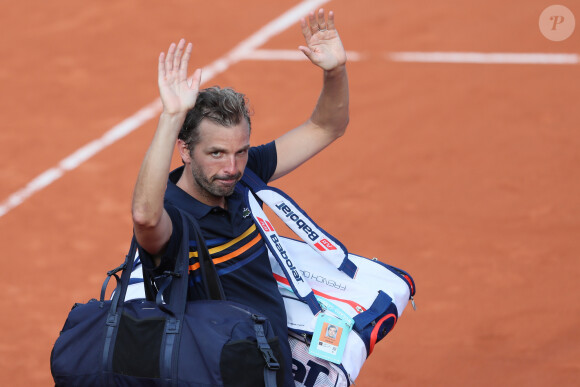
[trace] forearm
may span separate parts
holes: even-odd
[[[345,131],[349,121],[349,93],[348,80],[346,66],[343,64],[332,70],[324,71],[323,87],[315,108],[310,118],[313,123],[335,137],[341,136]]]
[[[179,131],[184,120],[185,114],[177,114],[173,115],[162,113],[154,137],[142,163],[138,176],[133,195],[132,208],[133,220],[136,226],[153,227],[159,222],[163,211],[163,201],[173,152]]]

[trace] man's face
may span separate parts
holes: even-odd
[[[191,167],[194,180],[194,191],[204,198],[209,200],[211,205],[215,205],[234,192],[235,185],[241,178],[247,163],[250,144],[250,131],[247,121],[243,120],[237,125],[230,127],[221,126],[205,118],[199,125],[200,142],[195,145],[191,155]]]
[[[329,327],[328,332],[329,330],[329,336],[332,337],[336,337],[337,329],[334,327]]]

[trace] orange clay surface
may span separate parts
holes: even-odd
[[[417,313],[408,307],[392,334],[376,346],[357,380],[356,386],[573,386],[580,380],[580,146],[580,67],[576,65],[399,63],[386,59],[387,52],[416,51],[578,53],[580,30],[563,42],[550,42],[539,32],[538,17],[549,2],[531,0],[501,1],[332,1],[323,6],[336,12],[337,25],[346,49],[360,54],[360,60],[348,62],[351,94],[351,120],[346,136],[277,184],[289,193],[323,226],[338,237],[354,253],[375,257],[411,272],[417,284]],[[194,1],[38,1],[4,1],[0,7],[0,85],[0,201],[4,201],[31,180],[157,98],[156,67],[158,53],[182,36],[194,42],[193,66],[205,67],[300,1],[296,0]],[[137,172],[156,125],[155,118],[0,217],[2,284],[0,291],[0,384],[4,386],[46,386],[51,384],[49,353],[73,303],[97,297],[105,272],[121,263],[131,236],[130,198]],[[247,94],[253,106],[253,145],[269,141],[308,118],[321,86],[321,72],[307,61],[243,60],[207,83],[233,87]],[[259,48],[295,50],[303,41],[297,22]],[[556,3],[566,5],[580,18],[579,4],[565,0]]]

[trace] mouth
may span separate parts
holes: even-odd
[[[233,176],[221,177],[217,177],[214,179],[223,185],[232,186],[230,185],[235,185],[239,180],[241,176],[239,175],[235,175]]]
[[[234,185],[237,181],[234,179],[216,179],[217,181],[223,185]]]

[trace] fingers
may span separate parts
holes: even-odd
[[[310,31],[312,35],[318,32],[319,31],[318,24],[314,12],[310,12],[309,15],[309,19]]]
[[[303,18],[299,21],[301,22],[301,27],[303,35],[307,42],[309,41],[312,35],[311,30],[305,18]]]
[[[335,28],[334,17],[334,13],[333,11],[329,11],[328,16],[327,29],[332,30],[336,29]]]
[[[325,19],[324,9],[320,8],[318,12],[317,22],[318,24],[318,29],[322,31],[323,31],[327,30],[327,27]]]
[[[191,56],[192,48],[192,43],[188,43],[180,63],[179,64],[179,75],[180,79],[186,79],[187,77],[187,73],[189,60]],[[185,41],[183,40],[183,41],[185,45]]]
[[[171,43],[166,56],[165,59],[165,66],[166,72],[171,72],[173,69],[173,60],[176,47],[176,43]]]
[[[302,32],[307,40],[313,35],[319,32],[323,32],[327,30],[335,29],[334,19],[334,15],[333,11],[329,11],[327,19],[325,16],[325,12],[322,8],[315,12],[310,12],[308,16],[308,24],[305,18],[301,19]]]
[[[185,45],[185,39],[181,39],[178,44],[175,53],[173,60],[173,69],[178,70],[180,70],[181,60],[181,56],[182,56]]]
[[[158,67],[158,80],[161,81],[165,79],[166,70],[165,67],[165,53],[161,52],[159,56]]]
[[[180,72],[184,64],[186,68],[191,52],[191,42],[186,46],[185,39],[181,39],[178,44],[172,43],[170,45],[166,56],[164,56],[164,68],[166,72],[170,72],[174,71]],[[184,52],[184,47],[185,49],[185,55]]]
[[[198,69],[195,70],[192,76],[191,81],[190,89],[195,91],[198,92],[200,87],[201,82],[202,70],[198,68]]]
[[[313,55],[312,51],[311,49],[305,46],[300,46],[297,48],[301,51],[312,61],[313,59],[312,55]]]
[[[179,79],[187,79],[187,69],[192,50],[192,43],[186,44],[185,39],[181,39],[177,44],[171,43],[166,54],[162,52],[159,57],[158,71],[158,75],[160,79],[166,78],[173,73],[178,75]]]

